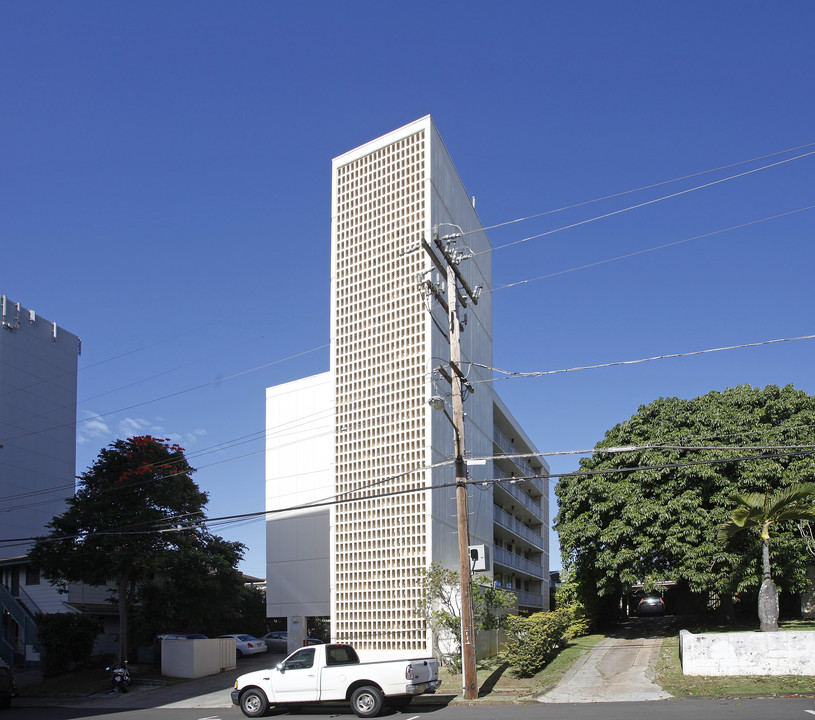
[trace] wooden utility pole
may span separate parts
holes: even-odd
[[[453,412],[455,431],[455,456],[457,523],[460,568],[463,693],[464,699],[476,699],[478,695],[476,672],[476,642],[473,613],[469,543],[469,519],[467,501],[467,472],[464,458],[465,450],[464,420],[462,390],[462,381],[460,375],[460,323],[458,315],[457,289],[456,274],[448,257],[447,274],[447,299],[449,310],[449,330]]]
[[[447,294],[446,302],[429,282],[428,287],[448,314],[450,354],[450,371],[449,375],[440,368],[445,378],[450,382],[452,390],[456,485],[457,525],[460,571],[463,695],[465,699],[476,699],[478,695],[476,672],[476,639],[473,612],[470,555],[469,546],[469,519],[467,503],[467,471],[465,461],[465,435],[462,388],[465,381],[461,366],[461,354],[460,343],[461,323],[458,313],[459,304],[467,304],[466,295],[476,304],[478,293],[471,290],[457,266],[463,255],[444,246],[443,240],[454,240],[460,237],[460,233],[441,238],[434,230],[433,244],[443,258],[442,262],[431,245],[423,240],[421,244],[437,269],[446,276]],[[466,296],[459,293],[459,283],[463,288]]]

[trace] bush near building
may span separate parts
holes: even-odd
[[[36,621],[42,656],[42,671],[44,677],[52,677],[72,671],[87,665],[92,654],[95,641],[102,628],[99,620],[91,616],[71,613],[38,614]]]
[[[568,606],[553,611],[536,613],[526,617],[510,616],[506,618],[508,639],[505,656],[509,664],[519,677],[531,677],[544,668],[572,638],[584,633],[587,625],[582,617],[578,617],[574,607]]]

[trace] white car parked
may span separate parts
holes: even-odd
[[[219,636],[221,638],[235,638],[236,642],[236,654],[238,658],[244,655],[251,655],[261,653],[265,653],[267,649],[266,643],[262,640],[246,634],[227,634]]]

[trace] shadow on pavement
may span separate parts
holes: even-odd
[[[661,638],[671,637],[677,635],[681,629],[687,625],[688,618],[684,616],[653,616],[651,617],[632,617],[606,628],[606,635],[611,638],[626,639]]]
[[[218,674],[194,679],[169,679],[165,685],[142,685],[135,680],[128,693],[119,695],[113,692],[107,692],[88,697],[64,698],[25,698],[15,699],[13,706],[37,708],[47,720],[70,720],[107,714],[165,707],[201,709],[206,715],[206,708],[234,710],[236,718],[244,718],[239,709],[232,705],[230,694],[236,680],[241,674],[272,667],[285,657],[280,653],[271,653],[239,658],[235,669]],[[445,707],[454,699],[456,695],[436,694],[419,697],[401,711],[385,707],[381,713],[383,717],[427,714]],[[313,715],[329,717],[356,717],[348,704],[334,703],[272,708],[268,716],[275,717],[294,715],[301,709]]]

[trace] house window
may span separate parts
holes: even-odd
[[[25,584],[28,585],[40,585],[40,572],[38,568],[28,566],[26,567]]]

